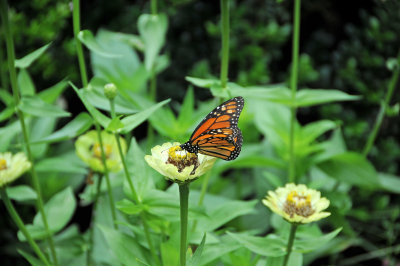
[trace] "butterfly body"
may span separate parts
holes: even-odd
[[[237,126],[239,117],[244,105],[244,99],[241,97],[236,97],[221,104],[208,114],[196,128],[188,141],[180,146],[181,148],[191,153],[199,153],[227,160],[233,160],[237,158],[241,150],[242,142],[243,140],[241,131]]]

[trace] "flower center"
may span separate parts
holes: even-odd
[[[198,158],[196,154],[194,153],[190,153],[184,150],[179,146],[173,146],[175,147],[171,147],[168,151],[168,159],[165,164],[170,164],[174,165],[178,168],[178,172],[182,172],[185,167],[188,167],[193,165],[195,166],[191,174],[195,174],[195,170],[199,165]]]
[[[284,211],[291,216],[292,218],[294,214],[296,214],[300,216],[307,217],[311,215],[315,212],[311,205],[311,196],[309,195],[300,195],[295,191],[291,191],[288,195],[286,199],[286,201],[284,205]]]
[[[93,156],[97,158],[101,159],[101,147],[99,143],[95,143],[93,146],[92,150],[93,152]],[[112,146],[109,144],[104,144],[103,146],[106,158],[109,158],[112,152]]]
[[[0,170],[4,170],[7,169],[7,161],[5,159],[1,158],[0,159]]]

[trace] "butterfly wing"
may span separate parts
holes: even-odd
[[[233,160],[239,155],[242,143],[242,135],[237,126],[238,120],[244,104],[244,99],[241,97],[236,97],[223,103],[210,112],[195,129],[190,139],[187,143],[186,148],[190,152],[194,151],[226,160]]]

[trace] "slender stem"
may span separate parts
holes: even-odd
[[[38,256],[42,262],[46,265],[51,265],[44,254],[42,252],[39,247],[33,239],[28,231],[25,226],[23,222],[13,205],[9,198],[5,187],[1,187],[0,190],[1,197],[9,213],[13,220],[25,237],[32,248]]]
[[[221,31],[222,43],[222,49],[221,68],[220,77],[222,89],[227,87],[228,76],[229,50],[229,33],[230,29],[229,20],[229,0],[221,0],[220,4],[221,6],[221,13],[222,19],[221,17],[222,27]]]
[[[295,237],[296,230],[297,228],[297,224],[292,223],[289,237],[287,247],[287,252],[286,254],[282,265],[285,266],[287,265],[292,249],[293,244]]]
[[[87,88],[88,82],[88,78],[85,61],[84,58],[82,45],[79,39],[78,40],[78,35],[80,31],[80,1],[78,0],[73,0],[73,29],[76,48],[81,75],[82,85]]]
[[[109,201],[113,222],[114,229],[118,229],[118,225],[116,222],[116,212],[114,204],[114,198],[113,196],[111,184],[109,176],[109,171],[108,167],[106,163],[106,155],[104,150],[103,141],[99,124],[95,121],[95,126],[100,145],[102,163],[104,167],[104,176],[105,176]]]
[[[295,103],[296,93],[297,89],[298,73],[299,51],[299,46],[300,24],[300,0],[295,0],[294,15],[293,13],[294,19],[294,31],[292,43],[292,58],[291,81],[292,103]],[[289,182],[295,182],[296,173],[295,166],[294,138],[295,132],[294,133],[296,111],[296,107],[292,105],[291,110],[290,130],[289,143]]]
[[[189,183],[184,183],[179,185],[180,203],[180,213],[181,227],[180,248],[180,266],[185,266],[186,264],[187,241],[187,235],[188,213],[188,203],[189,187]]]
[[[7,72],[6,74],[7,69],[4,67],[3,66],[3,62],[5,57],[4,52],[3,46],[3,42],[1,40],[0,45],[0,72],[1,86],[3,90],[8,90],[8,85],[9,87],[7,76]],[[2,35],[0,30],[0,36]]]
[[[142,201],[141,200],[138,196],[131,178],[130,175],[127,165],[124,152],[123,152],[119,134],[115,133],[114,135],[116,139],[118,147],[119,154],[121,158],[121,162],[122,162],[125,175],[126,178],[130,187],[132,195],[133,195],[135,203],[138,204]],[[151,254],[157,265],[161,265],[160,261],[157,255],[156,251],[152,242],[149,227],[144,213],[140,213],[142,214],[140,215],[143,225],[146,239],[148,243],[150,250]],[[113,118],[116,116],[115,109],[115,104],[113,100],[110,100],[111,117]]]
[[[56,252],[53,239],[49,227],[46,214],[44,210],[44,206],[41,191],[40,185],[35,169],[34,159],[31,151],[29,137],[27,129],[25,124],[24,115],[22,111],[18,109],[17,112],[21,126],[23,134],[27,154],[29,160],[32,164],[30,171],[34,188],[35,188],[37,195],[37,207],[42,217],[44,228],[45,228],[50,249],[53,259],[53,264],[58,265]],[[8,9],[7,5],[6,0],[0,0],[0,10],[4,32],[5,34],[7,51],[8,65],[10,77],[14,99],[14,104],[18,106],[20,99],[19,91],[17,81],[17,76],[15,67],[14,63],[15,59],[14,45],[11,31],[9,23],[8,13]]]
[[[157,76],[156,76],[154,67],[153,66],[150,82],[150,99],[155,102],[156,101],[157,87]],[[152,144],[154,141],[154,131],[152,127],[150,122],[148,123],[147,142],[147,148],[150,149]]]
[[[211,171],[208,171],[206,175],[205,175],[203,180],[200,194],[198,204],[198,206],[201,206],[203,203],[205,195],[207,191],[208,183],[211,176]],[[191,232],[194,232],[196,230],[197,224],[197,220],[195,220],[192,227]]]
[[[393,93],[399,78],[400,70],[400,51],[397,58],[398,64],[396,68],[393,72],[392,77],[388,86],[388,88],[384,102],[381,103],[378,115],[377,115],[374,126],[370,134],[363,150],[363,155],[366,156],[368,155],[373,145],[378,133],[384,117],[388,106],[392,97]]]
[[[157,13],[157,0],[151,0],[151,13],[154,15],[158,14]]]
[[[90,228],[89,237],[89,248],[87,254],[87,266],[92,265],[92,256],[94,241],[94,226],[93,224]],[[92,222],[94,225],[94,220],[95,214],[97,210],[98,198],[99,200],[101,185],[102,181],[102,177],[103,176],[99,175],[97,184],[96,188],[96,192],[94,201],[93,205],[92,216],[93,217]]]

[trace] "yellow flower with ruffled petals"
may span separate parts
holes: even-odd
[[[104,166],[102,160],[101,146],[99,141],[97,132],[93,130],[79,137],[75,143],[76,153],[93,171],[97,172],[104,173]],[[119,154],[117,142],[114,135],[109,133],[105,131],[102,131],[101,134],[107,167],[109,171],[113,172],[117,172],[122,169],[122,164],[120,154]],[[127,147],[125,140],[120,136],[121,147],[124,155],[126,153]]]
[[[284,187],[280,187],[274,191],[269,191],[267,196],[262,202],[274,212],[281,216],[288,221],[294,223],[308,223],[322,219],[330,215],[330,212],[323,212],[330,204],[329,200],[321,196],[320,192],[316,190],[307,188],[304,184],[297,185],[290,183]]]
[[[216,159],[216,158],[200,154],[196,155],[196,154],[187,152],[180,147],[180,143],[174,142],[176,143],[164,143],[162,146],[158,145],[152,148],[151,151],[152,155],[146,155],[145,158],[146,162],[153,168],[165,177],[173,182],[182,183],[193,181],[211,169]]]
[[[6,152],[4,153],[0,153],[0,187],[10,183],[19,177],[24,173],[31,168],[31,164],[28,160],[26,156],[23,152],[18,153],[14,155],[10,152]]]

